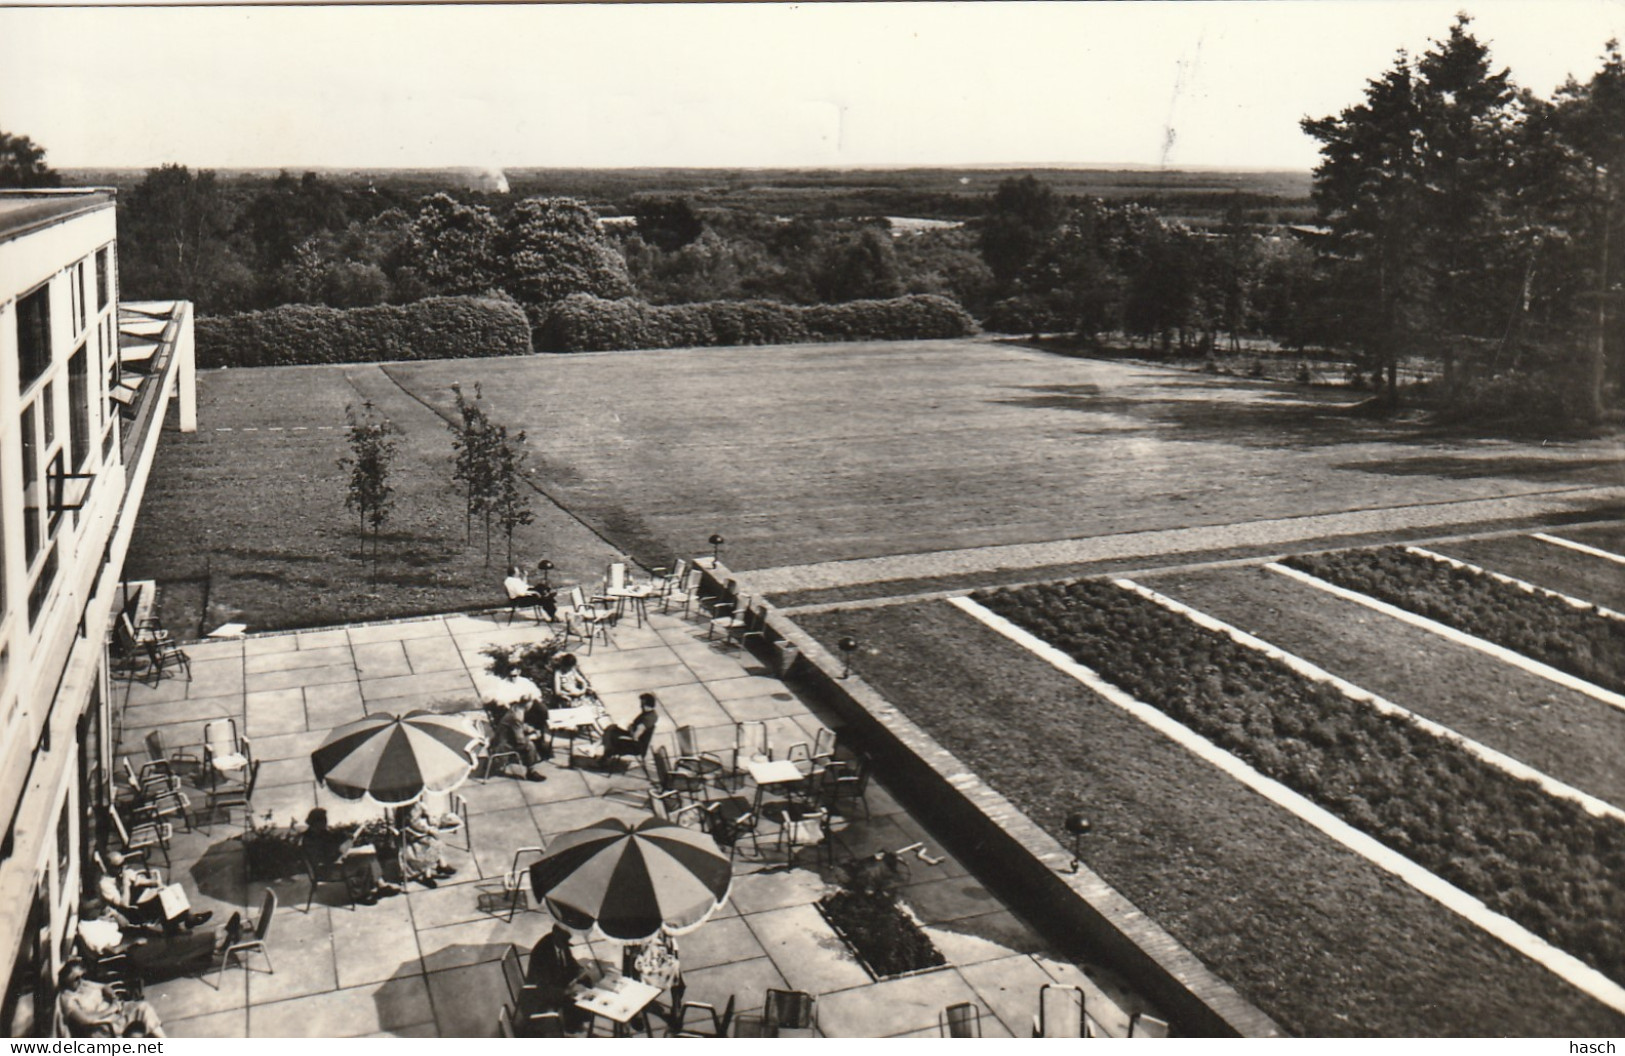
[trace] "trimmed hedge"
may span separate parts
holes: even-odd
[[[634,299],[608,300],[578,293],[557,304],[537,333],[537,346],[543,351],[566,352],[734,345],[759,345],[810,342],[952,338],[976,332],[974,320],[952,299],[934,295],[915,295],[886,300],[864,300],[802,307],[764,300],[702,302],[659,307]]]
[[[248,367],[522,355],[532,352],[528,320],[518,304],[503,297],[433,297],[408,304],[342,309],[311,305],[292,305],[230,316],[198,318],[194,327],[198,367]]]

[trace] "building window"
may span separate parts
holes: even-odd
[[[81,345],[73,354],[68,364],[69,436],[72,463],[76,471],[81,470],[85,465],[91,452],[91,399],[88,387],[88,353],[86,345]]]
[[[96,257],[97,307],[98,312],[106,308],[109,302],[111,293],[111,277],[110,270],[111,246],[98,250]]]
[[[83,331],[87,323],[85,289],[86,271],[83,261],[69,269],[70,301],[73,323],[73,334],[77,335]]]
[[[51,361],[51,341],[48,285],[42,287],[17,300],[16,317],[19,362],[20,390],[24,391],[45,372]]]
[[[37,622],[58,570],[57,553],[53,547],[42,567],[29,595],[29,622],[31,629]]]
[[[21,431],[23,476],[25,564],[31,566],[40,549],[42,539],[41,522],[40,451],[37,432],[36,413],[36,403],[31,402],[21,412]]]

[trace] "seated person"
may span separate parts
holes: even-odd
[[[164,886],[152,871],[139,871],[130,866],[125,855],[115,851],[104,856],[108,871],[100,873],[97,883],[97,894],[131,926],[160,929],[166,932],[198,926],[210,919],[211,913],[191,913],[183,911],[173,918],[166,914],[159,892]]]
[[[381,895],[393,895],[403,890],[398,886],[384,881],[376,852],[371,848],[357,848],[352,838],[330,829],[326,809],[317,807],[308,813],[306,820],[306,828],[301,837],[302,848],[316,867],[339,865],[346,883],[354,894],[357,901],[367,905],[375,904]]]
[[[537,782],[548,780],[541,768],[541,756],[534,742],[544,737],[544,733],[526,723],[527,704],[522,701],[516,701],[505,710],[494,729],[495,743],[491,747],[492,752],[513,752],[518,755],[529,779]]]
[[[580,669],[577,657],[570,653],[562,653],[556,658],[554,666],[554,691],[561,705],[567,707],[597,703],[597,697],[585,675]]]
[[[454,875],[457,870],[448,863],[435,825],[422,801],[397,809],[396,823],[401,835],[400,862],[403,878],[407,880],[416,880],[426,887],[436,888],[438,879]]]
[[[504,586],[511,600],[538,605],[545,614],[548,622],[555,622],[557,613],[556,593],[548,586],[532,587],[519,567],[513,566],[504,581]]]
[[[74,959],[64,964],[59,975],[59,1009],[71,1035],[75,1037],[104,1038],[137,1037],[166,1037],[158,1017],[151,1005],[144,1001],[129,1001],[119,998],[108,986],[88,980],[86,967],[82,961]]]
[[[551,931],[540,939],[531,951],[526,976],[526,984],[537,988],[534,1007],[523,1008],[524,1013],[555,1011],[563,1012],[564,1028],[572,1032],[580,1030],[585,1021],[585,1014],[575,1006],[570,996],[572,989],[579,985],[589,985],[590,976],[573,955],[571,933],[561,924],[555,923]]]
[[[622,756],[644,756],[658,723],[657,698],[653,693],[646,692],[639,695],[640,712],[624,731],[618,725],[610,725],[603,731],[603,751],[600,765],[607,765],[611,759]]]

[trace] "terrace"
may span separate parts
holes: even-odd
[[[499,961],[510,945],[526,951],[552,926],[546,908],[528,904],[509,921],[499,887],[516,851],[609,816],[632,818],[646,814],[648,781],[639,767],[615,775],[567,767],[560,749],[543,782],[471,779],[460,791],[470,810],[467,851],[458,836],[446,841],[458,874],[431,891],[412,883],[408,894],[349,909],[337,885],[323,885],[307,913],[305,877],[273,882],[281,901],[269,939],[274,975],[258,957],[226,971],[218,990],[214,972],[149,983],[146,994],[175,1036],[493,1036],[507,996]],[[1041,985],[1054,982],[1081,985],[1097,1033],[1121,1036],[1128,1029],[1126,1012],[987,890],[880,783],[867,792],[871,819],[838,819],[832,838],[834,863],[923,842],[940,864],[914,860],[901,893],[947,961],[942,968],[876,982],[814,908],[835,872],[803,854],[792,868],[766,828],[760,857],[738,856],[730,900],[704,926],[680,939],[686,999],[759,1012],[767,988],[801,989],[817,996],[817,1031],[827,1036],[936,1036],[945,1006],[974,1002],[986,1036],[1029,1034]],[[462,614],[189,644],[192,676],[123,684],[117,754],[143,760],[147,734],[160,730],[170,751],[199,744],[205,721],[230,716],[251,739],[261,770],[251,809],[261,824],[285,825],[320,804],[339,822],[377,817],[379,808],[338,799],[314,783],[309,755],[331,729],[369,713],[475,708],[486,645],[536,642],[552,631],[522,619],[508,626],[501,615]],[[738,722],[765,721],[775,748],[813,739],[832,719],[741,651],[706,640],[704,625],[672,615],[652,615],[646,626],[618,625],[614,647],[577,652],[612,716],[624,724],[635,712],[638,692],[654,691],[662,702],[658,746],[679,726],[693,726],[703,748],[731,747]],[[217,925],[234,911],[257,906],[265,883],[247,879],[240,826],[215,820],[209,832],[177,825],[168,853],[195,910],[213,910]],[[577,957],[619,965],[618,945],[579,939]]]

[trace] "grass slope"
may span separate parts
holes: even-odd
[[[488,569],[478,532],[473,547],[464,547],[463,499],[450,488],[450,439],[439,419],[369,365],[205,372],[199,375],[199,431],[191,436],[167,430],[150,480],[126,569],[131,578],[155,578],[161,585],[164,621],[179,634],[200,633],[228,620],[241,620],[253,630],[319,625],[493,605],[501,601],[502,545],[499,538]],[[402,430],[394,474],[396,509],[382,536],[377,583],[361,553],[356,518],[344,507],[346,472],[335,463],[348,452],[343,408],[369,400]],[[538,496],[538,523],[516,533],[516,555],[530,565],[545,552],[567,571],[588,575],[609,550]]]
[[[1379,695],[1609,802],[1625,806],[1625,773],[1618,765],[1619,746],[1625,745],[1625,712],[1402,622],[1261,569],[1231,569],[1143,577],[1137,581],[1274,644]]]
[[[1426,546],[1430,550],[1582,600],[1619,611],[1625,611],[1625,565],[1526,537],[1469,540]],[[1563,538],[1560,528],[1554,534]]]
[[[858,665],[863,677],[1004,795],[1065,843],[1064,816],[1082,807],[1095,827],[1083,849],[1087,864],[1283,1026],[1300,1036],[1547,1035],[1557,1022],[1576,1032],[1625,1030],[1625,1020],[1083,688],[1078,683],[943,602],[804,616],[803,624],[827,644],[850,632],[865,644]]]

